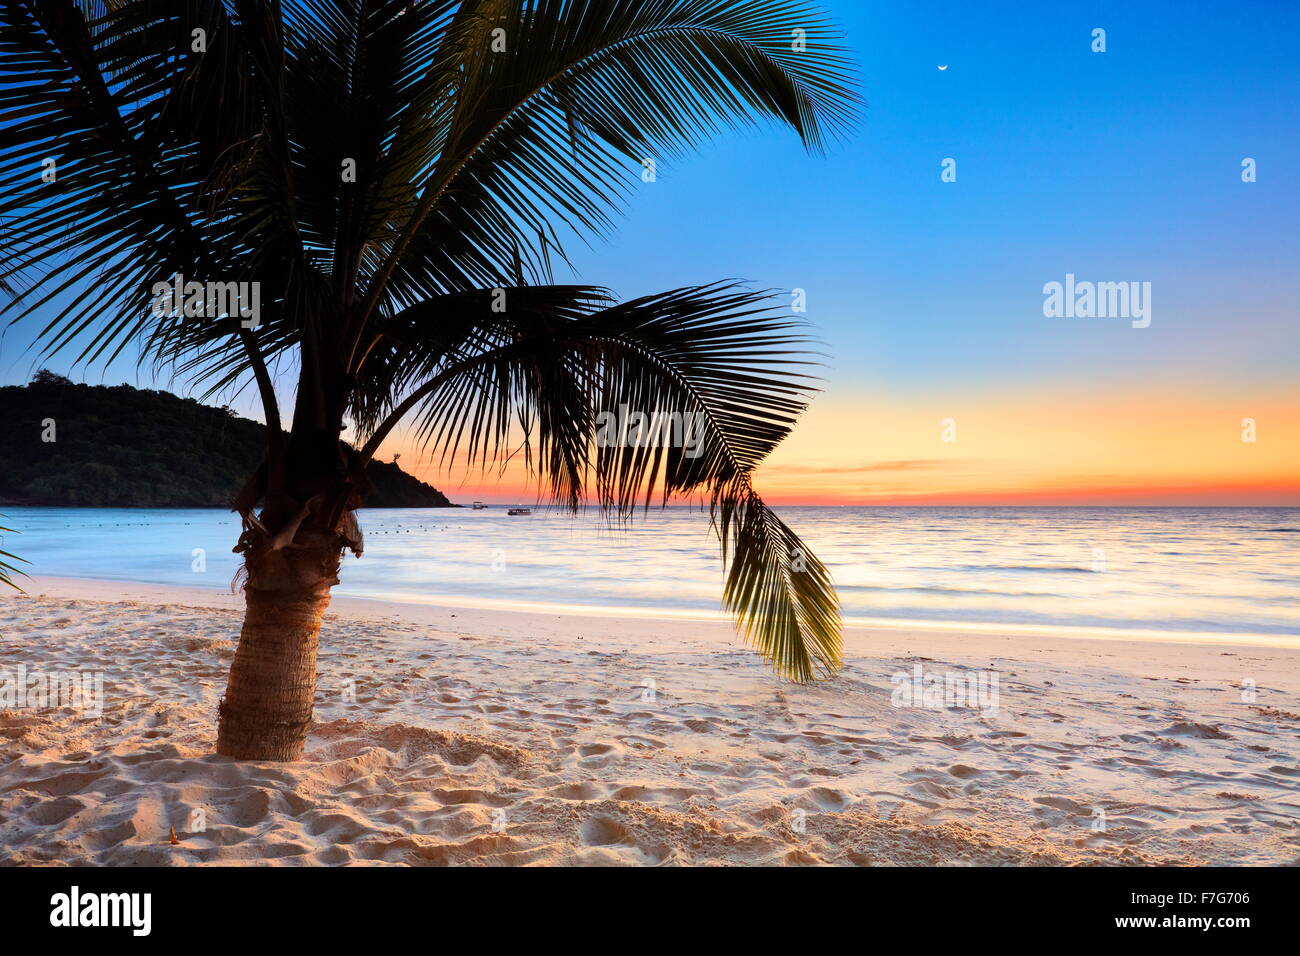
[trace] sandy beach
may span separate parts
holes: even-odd
[[[215,716],[241,622],[241,597],[199,589],[41,577],[0,600],[0,674],[92,673],[102,678],[102,713],[27,705],[0,709],[0,863],[52,865],[346,864],[629,865],[1167,865],[1300,863],[1300,647],[1235,640],[1107,640],[1028,630],[852,629],[846,633],[844,673],[830,682],[800,686],[777,679],[725,622],[623,618],[335,600],[322,634],[315,719],[304,760],[295,764],[240,763],[213,755]]]

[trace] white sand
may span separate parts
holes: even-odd
[[[0,598],[0,671],[102,670],[106,701],[101,719],[67,708],[0,709],[0,863],[140,865],[164,863],[393,864],[1283,864],[1300,862],[1300,650],[1294,647],[1079,639],[1055,633],[878,629],[849,632],[845,673],[834,681],[803,687],[777,680],[724,624],[397,605],[338,598],[323,632],[315,724],[304,761],[288,765],[241,763],[212,756],[216,710],[239,629],[241,598],[201,590],[46,578],[28,584],[29,595]],[[998,711],[893,706],[891,676],[920,663],[927,673],[998,672]],[[1255,700],[1243,699],[1242,680],[1255,681]]]

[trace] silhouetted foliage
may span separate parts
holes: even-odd
[[[215,408],[164,391],[76,384],[47,370],[40,370],[28,386],[0,387],[0,501],[18,505],[125,507],[228,507],[234,494],[262,460],[266,446],[265,425],[240,417],[227,407]],[[366,507],[447,507],[452,505],[440,491],[402,471],[396,464],[371,461],[366,472],[374,488],[365,501]]]

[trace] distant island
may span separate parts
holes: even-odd
[[[216,408],[163,391],[79,384],[42,369],[27,386],[0,386],[0,505],[65,507],[227,507],[245,479],[260,465],[265,447],[265,425],[239,416],[227,407]],[[372,461],[366,470],[373,487],[365,502],[365,508],[456,507],[441,492],[404,471],[395,463]]]

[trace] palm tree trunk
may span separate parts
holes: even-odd
[[[261,590],[251,586],[245,587],[246,614],[223,701],[220,705],[217,753],[241,759],[288,761],[300,759],[312,718],[316,681],[316,661],[322,620],[330,598],[330,582],[323,580],[318,588]]]
[[[329,604],[330,587],[338,583],[339,550],[257,550],[261,553],[247,555],[248,584],[244,588],[244,621],[224,697],[217,709],[217,753],[243,760],[299,761],[312,721],[312,705],[316,695],[316,651],[320,643],[321,621]]]
[[[320,630],[346,547],[361,555],[361,533],[354,514],[368,488],[357,454],[337,440],[337,428],[332,439],[303,442],[291,455],[297,470],[292,479],[295,497],[257,485],[274,469],[260,469],[240,496],[246,521],[236,552],[244,555],[246,613],[225,694],[219,704],[218,754],[246,760],[291,761],[300,759],[312,720]],[[265,496],[267,504],[258,521],[249,517],[250,502]]]

